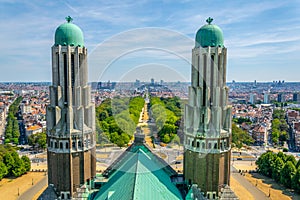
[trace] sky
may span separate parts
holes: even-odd
[[[249,1],[241,0],[164,0],[160,1],[150,0],[129,1],[125,0],[104,1],[66,0],[49,1],[43,0],[0,0],[0,42],[1,46],[0,61],[0,82],[39,81],[51,81],[51,48],[54,43],[54,36],[56,28],[65,21],[65,16],[72,16],[74,24],[78,25],[84,33],[85,46],[88,50],[89,76],[89,81],[134,81],[138,79],[144,81],[150,81],[150,79],[169,81],[190,81],[191,65],[190,67],[191,53],[194,46],[194,40],[197,30],[206,23],[205,21],[209,16],[215,20],[211,23],[218,25],[223,31],[224,43],[228,52],[227,69],[227,81],[264,81],[283,80],[293,82],[300,80],[300,1],[264,0],[253,0]]]

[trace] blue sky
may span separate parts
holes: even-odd
[[[195,34],[200,27],[205,24],[205,19],[209,17],[215,18],[213,22],[223,29],[225,45],[228,49],[228,63],[227,80],[246,81],[271,81],[275,80],[300,81],[300,1],[293,1],[271,0],[267,1],[257,0],[248,1],[240,0],[231,1],[205,0],[165,0],[161,1],[151,0],[129,1],[124,0],[104,1],[81,1],[5,0],[0,0],[0,41],[1,45],[0,62],[0,82],[7,81],[51,81],[51,48],[56,27],[65,22],[65,17],[69,15],[74,19],[74,23],[82,28],[85,38],[85,45],[88,49],[89,55],[89,81],[125,80],[124,81],[137,79],[148,80],[152,77],[158,80],[173,81],[177,80],[190,81],[190,65],[191,51],[193,47]]]

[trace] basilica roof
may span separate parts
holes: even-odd
[[[144,145],[133,145],[133,146],[128,149],[122,159],[110,167],[111,174],[107,183],[102,186],[94,199],[99,200],[106,200],[104,199],[117,200],[121,199],[124,200],[136,199],[151,200],[158,200],[160,199],[169,200],[183,199],[181,193],[171,181],[170,176],[174,173],[167,164],[163,162]]]

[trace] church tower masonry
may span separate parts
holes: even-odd
[[[220,196],[221,188],[229,184],[230,175],[231,135],[231,107],[227,104],[228,96],[228,89],[226,86],[226,74],[227,50],[224,46],[223,41],[223,35],[222,31],[218,26],[211,24],[213,18],[207,18],[207,24],[199,29],[196,35],[195,47],[192,51],[192,75],[191,86],[189,86],[189,99],[188,103],[185,107],[184,122],[184,145],[185,149],[184,158],[184,174],[186,181],[190,184],[197,184],[201,190],[208,199],[214,199]]]
[[[62,199],[71,199],[78,188],[84,184],[89,184],[90,180],[94,178],[96,174],[95,139],[95,106],[91,102],[91,90],[88,84],[87,50],[84,46],[84,41],[83,34],[80,28],[72,23],[72,17],[66,17],[67,22],[61,25],[56,29],[55,36],[55,42],[52,48],[52,86],[50,86],[50,103],[47,108],[47,134],[48,176],[48,185],[52,184],[58,196]]]

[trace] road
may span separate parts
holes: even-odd
[[[235,172],[238,171],[233,169],[232,173],[231,171],[231,176],[237,181],[245,188],[249,191],[256,200],[269,200],[269,197],[268,197],[261,191],[253,185],[240,174],[241,173]],[[233,168],[232,165],[231,167]]]
[[[26,200],[33,199],[33,198],[39,191],[43,189],[43,187],[47,185],[47,176],[45,176],[45,177],[35,184],[29,189],[21,195],[18,199],[19,200]]]

